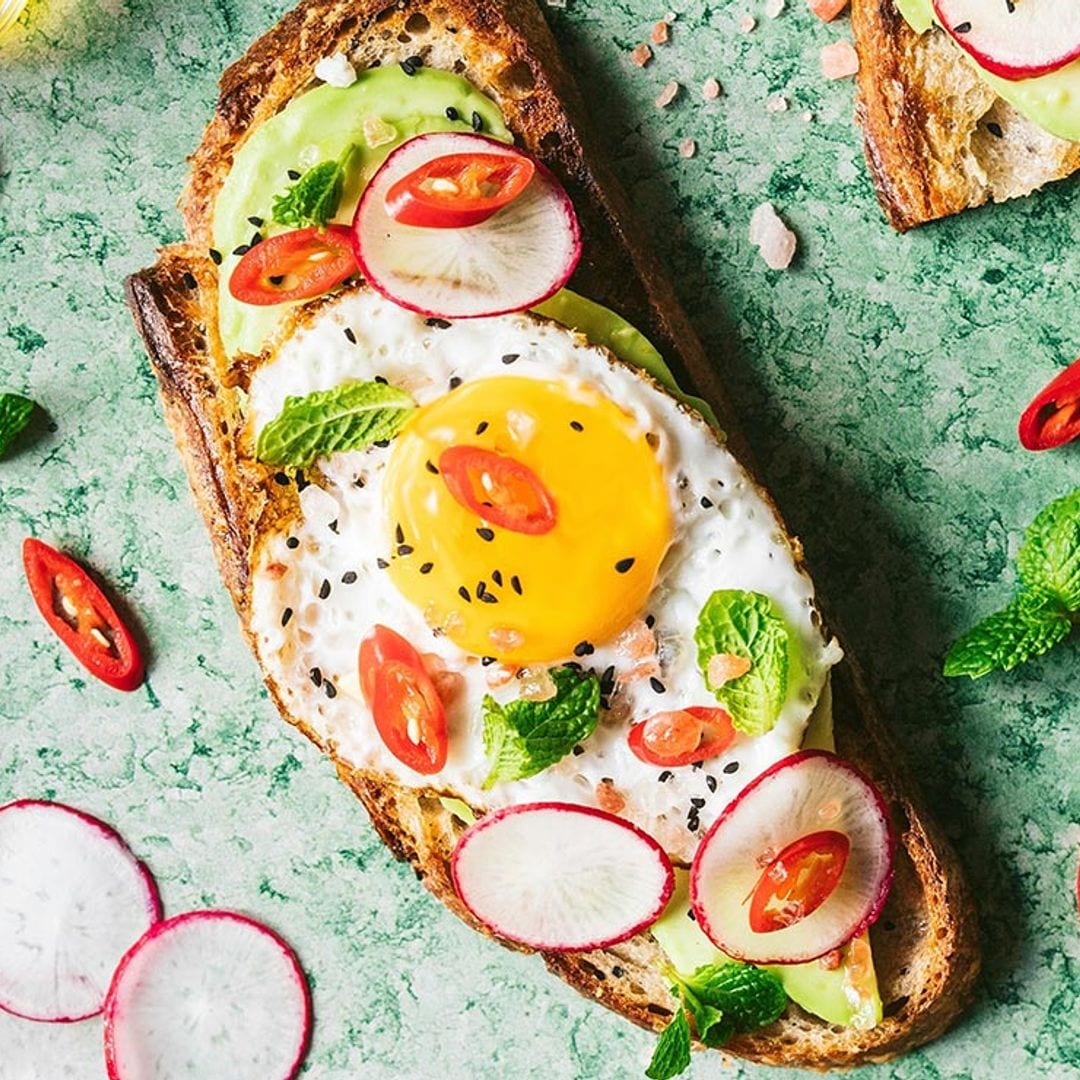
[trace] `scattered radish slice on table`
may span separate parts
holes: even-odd
[[[937,20],[950,36],[985,70],[1008,80],[1023,80],[1056,70],[1080,56],[1080,6],[1073,0],[1026,0],[1014,3],[1001,2],[990,3],[985,0],[933,0]]]
[[[125,956],[113,979],[106,1004],[105,1049],[109,1080],[212,1080],[289,1080],[297,1074],[307,1049],[311,1026],[310,996],[304,975],[292,950],[276,933],[244,916],[225,911],[198,911],[170,918],[151,929]]]
[[[545,802],[519,805],[488,814],[463,834],[453,854],[452,873],[458,894],[474,916],[503,938],[548,951],[578,951],[605,947],[625,940],[652,924],[662,912],[674,888],[674,874],[667,855],[656,841],[628,822],[603,811],[572,804]]]
[[[114,830],[91,816],[57,803],[23,800],[0,807],[0,1008],[33,1021],[72,1022],[101,1012],[110,980],[124,952],[160,918],[160,902],[154,879]]]
[[[760,964],[793,964],[813,960],[841,947],[869,926],[879,915],[891,886],[894,840],[886,806],[879,791],[855,768],[827,751],[806,750],[780,760],[755,779],[728,805],[699,846],[691,873],[691,901],[699,925],[716,946],[733,958]]]
[[[464,133],[435,133],[411,139],[388,156],[365,190],[353,220],[353,241],[362,276],[378,291],[397,304],[431,317],[456,318],[488,316],[527,309],[552,296],[570,278],[581,254],[580,232],[573,206],[558,180],[540,163],[531,160],[535,170],[527,185],[506,205],[481,222],[460,228],[434,228],[403,224],[392,216],[386,200],[397,184],[434,159],[465,154],[501,155],[518,162],[524,155],[512,147],[483,136]]]

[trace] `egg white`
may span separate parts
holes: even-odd
[[[376,562],[390,553],[382,483],[390,448],[374,447],[321,459],[299,496],[301,516],[264,537],[254,563],[250,617],[260,659],[287,707],[345,762],[354,767],[378,769],[409,785],[432,787],[482,808],[549,799],[596,805],[596,784],[607,778],[627,801],[623,815],[657,838],[675,859],[690,861],[698,840],[732,796],[769,765],[797,748],[840,648],[822,634],[811,581],[801,569],[771,506],[710,428],[644,377],[558,324],[524,314],[458,321],[441,328],[360,286],[323,305],[254,372],[248,393],[253,437],[279,413],[287,397],[381,376],[425,405],[449,391],[451,377],[465,381],[500,375],[564,381],[570,391],[588,383],[622,405],[643,433],[660,434],[657,457],[669,480],[674,538],[647,606],[661,644],[662,694],[645,679],[620,689],[593,736],[574,754],[534,777],[481,790],[490,766],[483,753],[481,700],[488,692],[503,703],[519,696],[516,680],[491,690],[492,670],[431,629]],[[774,729],[756,739],[740,735],[728,752],[697,767],[664,771],[639,761],[626,746],[628,724],[662,710],[713,703],[697,664],[693,635],[702,605],[715,589],[759,590],[777,602],[797,642],[787,698]],[[387,752],[358,691],[358,645],[376,623],[391,625],[423,653],[434,653],[464,678],[464,688],[447,708],[450,743],[447,766],[437,777],[421,777]],[[626,664],[609,641],[583,660],[598,671]],[[508,354],[520,355],[510,369],[501,360]],[[705,800],[691,815],[691,799]]]

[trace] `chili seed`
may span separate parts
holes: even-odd
[[[328,699],[332,699],[336,697],[337,693],[337,689],[332,682],[326,681],[324,685],[324,691]]]
[[[433,563],[429,561],[422,564],[419,568],[419,572],[425,575],[431,572],[433,568]]]
[[[663,694],[666,688],[662,682],[656,677],[654,676],[649,679],[651,688],[658,694]]]
[[[221,265],[222,261],[222,255],[218,250],[211,248],[209,251],[209,256],[212,262],[216,265]]]
[[[477,535],[482,539],[488,542],[493,541],[495,535],[492,529],[485,527],[476,528]]]
[[[740,765],[738,761],[733,761],[724,766],[723,771],[726,774],[733,774],[738,771]]]

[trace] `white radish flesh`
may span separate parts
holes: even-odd
[[[200,911],[178,916],[158,924],[128,953],[115,975],[106,1006],[105,1050],[110,1080],[290,1080],[299,1071],[309,1041],[311,1024],[310,998],[304,975],[292,950],[274,932],[244,916],[228,912]]]
[[[0,1008],[31,1020],[71,1023],[100,1013],[112,975],[123,954],[160,916],[159,894],[150,874],[115,831],[97,819],[60,804],[25,799],[0,808]]]

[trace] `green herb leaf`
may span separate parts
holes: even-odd
[[[735,962],[721,965],[707,965],[700,967],[690,976],[674,975],[683,989],[703,1004],[719,1011],[735,1031],[745,1033],[770,1024],[780,1017],[787,1006],[788,998],[779,979],[768,970]]]
[[[731,715],[733,724],[741,732],[751,735],[763,734],[774,726],[787,695],[790,645],[790,637],[786,622],[773,601],[760,593],[737,590],[721,590],[713,593],[702,609],[695,635],[698,651],[699,664],[708,684],[708,662],[716,655],[731,654],[749,659],[751,667],[745,674],[718,687],[709,687]]]
[[[694,1028],[697,1038],[707,1046],[714,1048],[722,1047],[735,1032],[734,1024],[718,1009],[702,1001],[683,985],[679,985],[671,989],[682,999],[683,1007],[693,1019]]]
[[[1018,565],[1021,577],[1030,590],[1050,594],[1060,600],[1069,612],[1080,611],[1080,488],[1071,493],[1051,503],[1040,512],[1028,530],[1025,542],[1018,553]]]
[[[1008,671],[1034,657],[1046,653],[1070,634],[1072,623],[1056,599],[1037,592],[1018,595],[1005,609],[986,618],[953,645],[945,659],[944,674],[951,677],[966,675],[973,679],[982,677],[995,670]]]
[[[3,393],[0,397],[0,457],[5,454],[18,435],[28,425],[35,406],[33,401],[17,394]]]
[[[549,672],[556,686],[556,695],[545,701],[518,700],[503,706],[487,695],[483,700],[484,748],[493,766],[483,786],[486,790],[497,783],[521,779],[537,774],[563,758],[578,743],[589,737],[595,729],[599,715],[599,681],[593,672],[583,673],[571,667],[559,667]]]
[[[691,1038],[689,1024],[685,1011],[680,1006],[672,1020],[661,1034],[649,1065],[645,1074],[650,1080],[671,1080],[687,1069],[691,1063],[690,1048]]]
[[[341,161],[327,161],[319,164],[308,170],[282,194],[274,197],[271,216],[274,222],[296,228],[327,225],[337,213],[342,194],[345,170]]]
[[[274,466],[308,467],[319,457],[342,451],[360,449],[374,442],[391,438],[398,432],[415,406],[408,393],[383,383],[369,382],[352,382],[324,391],[317,391],[302,397],[287,397],[281,414],[263,428],[257,439],[256,457],[266,464]]]

